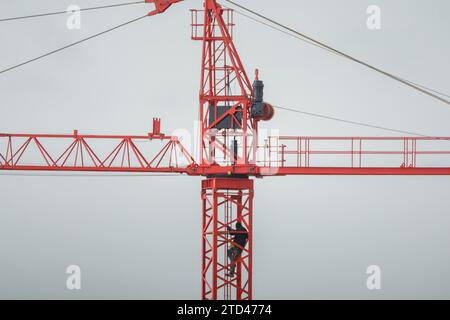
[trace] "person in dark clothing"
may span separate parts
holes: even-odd
[[[236,229],[234,230],[228,226],[227,227],[229,234],[233,235],[233,242],[227,252],[227,255],[232,265],[228,273],[228,276],[233,277],[235,274],[236,265],[236,261],[238,260],[242,253],[243,249],[246,245],[248,240],[248,232],[246,228],[240,222],[236,222]]]

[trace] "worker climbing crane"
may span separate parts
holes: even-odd
[[[175,173],[204,177],[201,186],[202,238],[202,268],[201,273],[202,299],[232,299],[243,300],[252,299],[254,178],[293,175],[450,175],[450,164],[423,165],[419,160],[424,156],[450,155],[450,151],[438,143],[449,142],[450,137],[311,137],[289,136],[268,137],[261,143],[258,130],[262,123],[270,121],[274,116],[276,107],[264,101],[264,84],[257,69],[253,81],[248,77],[233,40],[235,23],[233,10],[222,6],[215,0],[204,0],[203,8],[191,10],[191,39],[202,42],[199,105],[200,138],[198,157],[193,157],[177,136],[169,136],[162,133],[160,119],[153,119],[153,131],[143,135],[104,135],[86,134],[75,131],[71,134],[0,134],[0,170],[16,170],[114,172],[153,173]],[[156,6],[147,16],[160,15],[182,0],[145,0]],[[136,142],[151,141],[160,146],[153,154]],[[390,164],[381,166],[370,161],[370,157],[390,159]],[[335,155],[346,156],[347,163],[337,165],[332,161]],[[108,152],[96,147],[104,142],[113,146]],[[64,148],[57,152],[49,146],[54,143],[65,144]],[[325,165],[316,163],[316,156],[324,156],[329,162]],[[25,163],[26,156],[34,158],[34,164]],[[386,144],[386,149],[375,148],[380,142]],[[320,147],[324,141],[329,148]],[[428,143],[433,143],[436,149],[430,148]]]

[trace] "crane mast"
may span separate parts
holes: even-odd
[[[176,173],[205,177],[201,184],[202,220],[202,263],[201,267],[202,299],[252,300],[253,205],[254,185],[253,177],[261,177],[293,175],[450,175],[450,137],[314,137],[288,136],[268,137],[261,146],[258,142],[258,122],[270,120],[274,114],[274,108],[263,100],[263,85],[257,70],[252,84],[249,79],[233,42],[234,22],[233,10],[221,7],[215,0],[204,0],[203,10],[191,9],[191,39],[202,42],[202,50],[199,97],[200,146],[198,160],[194,159],[178,138],[162,134],[160,118],[153,119],[153,130],[146,135],[85,135],[75,130],[72,134],[18,134],[0,133],[0,170],[83,171],[99,172]],[[145,0],[155,4],[155,9],[147,15],[152,16],[165,12],[171,5],[182,0]],[[248,240],[244,246],[236,242],[232,232],[237,222],[244,227]],[[231,248],[239,248],[242,254],[236,259],[230,259]],[[137,142],[152,142],[152,149]],[[240,233],[234,229],[234,235]]]
[[[257,135],[257,120],[252,117],[253,89],[233,42],[233,33],[234,23],[233,10],[220,7],[215,1],[206,0],[203,10],[191,10],[192,22],[192,39],[202,41],[202,54],[199,101],[199,112],[201,128],[200,133],[200,165],[248,165],[255,162]]]
[[[204,10],[191,10],[192,24],[192,39],[202,41],[202,55],[199,100],[200,132],[200,166],[248,166],[256,163],[257,137],[257,120],[252,117],[253,89],[232,39],[234,23],[233,10],[224,9],[213,0],[205,0]],[[246,175],[235,175],[230,172],[225,176],[219,174],[210,176],[202,182],[202,299],[235,299],[239,300],[252,299],[252,264],[253,226],[252,222],[253,212],[253,181]],[[237,223],[242,223],[248,234],[248,244],[243,247],[233,242],[228,231]],[[231,261],[229,254],[232,246],[239,247],[243,251],[237,261]],[[232,268],[237,271],[233,274],[228,273]]]

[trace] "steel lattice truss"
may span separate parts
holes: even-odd
[[[228,228],[232,228],[236,222],[241,222],[247,230],[252,230],[253,181],[245,179],[207,179],[202,182],[203,221],[202,226],[202,249],[203,253],[202,268],[202,299],[215,299],[231,300],[229,299],[247,300],[252,298],[252,248],[253,240],[250,235],[247,246],[243,247],[233,242],[228,235]],[[237,272],[236,277],[230,277],[227,272],[234,263],[229,261],[227,254],[231,246],[236,246],[243,250],[241,257],[237,262]]]
[[[0,170],[81,171],[104,172],[134,172],[183,173],[191,175],[224,175],[275,176],[311,174],[357,175],[450,175],[450,138],[398,137],[285,137],[268,137],[258,149],[255,161],[245,165],[230,165],[230,159],[225,159],[225,165],[199,165],[177,137],[167,136],[156,131],[143,136],[97,135],[83,135],[76,132],[68,135],[34,134],[0,134]],[[155,119],[155,125],[159,126],[159,119]]]
[[[185,172],[180,168],[194,164],[194,160],[176,137],[172,137],[157,133],[153,133],[143,136],[95,135],[80,135],[76,131],[71,135],[58,135],[36,134],[32,135],[16,134],[10,135],[0,134],[0,141],[2,148],[0,155],[0,170],[35,170],[58,171],[86,171],[109,172],[158,172],[162,173],[173,172]],[[156,143],[161,147],[154,149],[142,144]],[[159,119],[155,119],[154,123],[159,123]],[[26,162],[30,159],[34,162]]]

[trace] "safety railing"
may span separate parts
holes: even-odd
[[[310,137],[290,136],[268,137],[260,149],[258,165],[269,167],[343,167],[356,168],[379,167],[406,167],[410,168],[423,167],[450,167],[450,137]]]
[[[194,40],[203,40],[204,34],[205,22],[204,14],[205,16],[205,10],[191,9],[191,38]],[[233,33],[235,24],[234,21],[234,11],[231,9],[223,9],[222,17],[230,35],[233,39]],[[214,40],[216,37],[219,41],[222,39],[219,22],[214,21],[210,26],[211,28],[211,32],[210,37],[205,40]]]

